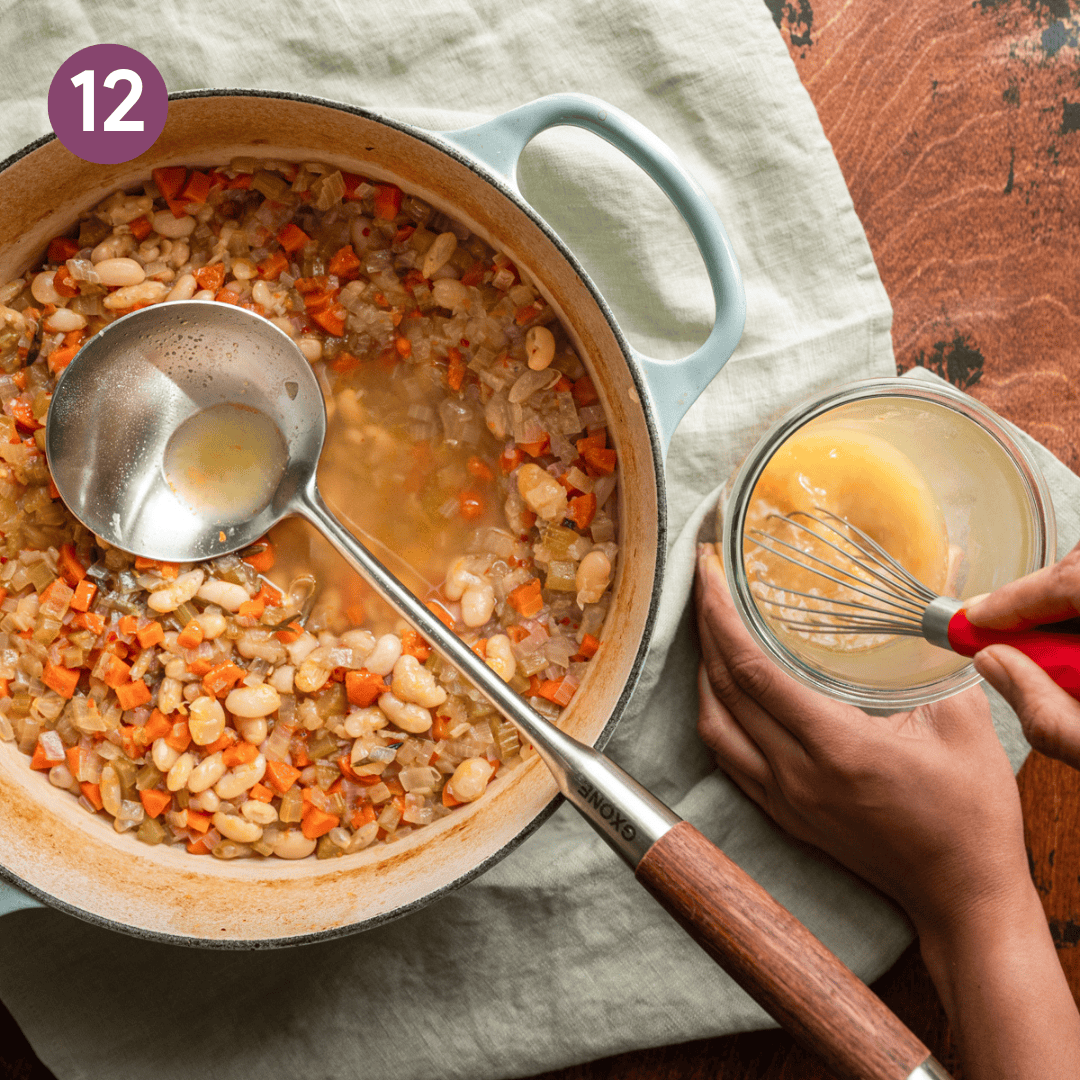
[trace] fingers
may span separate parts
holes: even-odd
[[[854,716],[865,722],[865,714],[844,705],[824,699],[785,674],[758,647],[743,624],[733,604],[716,554],[707,546],[698,560],[697,615],[707,673],[717,699],[731,712],[774,765],[777,752],[790,753],[793,743],[809,748],[845,738]]]
[[[739,776],[752,783],[754,791],[748,790],[744,783],[740,782],[740,787],[759,803],[763,804],[765,787],[772,774],[771,767],[761,750],[715,695],[704,662],[699,667],[699,711],[698,728],[701,738],[716,757],[721,768],[735,778]]]
[[[1005,645],[994,645],[980,651],[974,658],[974,667],[1008,702],[1019,716],[1027,739],[1040,752],[1080,769],[1080,704],[1063,690],[1033,661],[1017,650]]]
[[[979,598],[966,609],[967,616],[973,624],[995,629],[1020,629],[1035,625],[1075,617],[1080,609],[1080,549],[1075,549],[1058,563],[1013,582],[984,597]]]

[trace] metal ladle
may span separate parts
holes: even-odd
[[[316,471],[326,432],[326,409],[317,379],[295,342],[270,322],[245,309],[204,300],[155,305],[116,320],[83,346],[58,381],[48,412],[45,453],[62,501],[83,524],[112,545],[144,557],[183,563],[212,559],[249,546],[286,516],[298,515],[314,525],[351,565],[501,712],[539,752],[563,794],[635,871],[638,878],[714,958],[780,1022],[847,1075],[886,1080],[945,1077],[928,1051],[872,993],[791,915],[711,843],[602,754],[567,735],[536,712],[452,632],[334,517],[317,490]]]

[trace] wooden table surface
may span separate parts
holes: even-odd
[[[765,0],[798,68],[841,167],[894,309],[893,342],[899,370],[919,364],[935,370],[1029,432],[1075,470],[1080,469],[1080,3],[1074,0]],[[1073,993],[1080,988],[1080,774],[1033,754],[1019,772],[1030,864]],[[538,1080],[829,1080],[833,1075],[783,1034],[771,1030],[637,1052],[543,1074]],[[914,945],[874,988],[958,1078],[962,1076],[939,1001]],[[52,1080],[6,1013],[0,1008],[0,1080]]]

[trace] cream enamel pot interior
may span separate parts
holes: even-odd
[[[621,464],[620,538],[624,557],[607,626],[604,662],[595,666],[559,726],[587,745],[602,745],[626,705],[647,648],[663,574],[666,544],[663,454],[677,421],[728,358],[741,333],[745,306],[739,273],[716,212],[664,145],[640,125],[605,103],[573,94],[541,99],[468,131],[435,135],[336,103],[265,92],[201,91],[173,96],[165,130],[147,155],[117,166],[94,165],[76,158],[52,137],[31,145],[0,167],[0,282],[23,270],[82,213],[113,191],[140,183],[156,165],[216,165],[239,155],[326,161],[373,178],[393,181],[457,218],[528,270],[569,331],[593,375],[609,417]],[[406,912],[480,873],[518,843],[553,810],[558,789],[538,758],[496,782],[482,800],[393,845],[332,861],[195,860],[181,851],[141,845],[85,812],[68,794],[52,788],[11,744],[0,744],[0,875],[18,890],[0,884],[0,913],[42,901],[107,927],[178,943],[241,947],[284,945],[364,929]],[[538,132],[563,123],[588,128],[627,153],[653,177],[685,217],[706,262],[716,303],[717,321],[705,345],[683,361],[664,363],[641,356],[626,343],[604,301],[576,260],[518,193],[515,178],[518,155]]]

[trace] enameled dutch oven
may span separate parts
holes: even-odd
[[[8,280],[38,259],[50,238],[67,230],[79,215],[112,192],[139,184],[156,166],[221,164],[238,155],[324,161],[371,178],[395,182],[463,223],[528,270],[561,319],[595,379],[609,418],[621,465],[620,534],[622,564],[607,625],[603,661],[593,666],[560,725],[583,743],[601,746],[626,706],[648,645],[663,576],[666,545],[663,457],[676,423],[727,360],[742,332],[745,304],[739,272],[719,218],[702,191],[657,138],[626,115],[596,99],[567,94],[543,98],[469,130],[439,134],[417,129],[347,105],[287,94],[232,90],[187,92],[171,97],[167,125],[150,152],[122,165],[92,165],[72,155],[51,135],[26,148],[0,166],[0,281]],[[0,877],[0,912],[43,902],[110,928],[178,943],[241,948],[293,944],[364,929],[401,915],[475,876],[511,850],[554,809],[557,792],[553,779],[537,757],[494,784],[483,799],[396,843],[333,861],[197,860],[176,849],[138,845],[32,771],[14,745],[0,743]],[[514,180],[519,155],[531,138],[557,124],[585,128],[607,140],[644,168],[678,208],[698,244],[712,284],[718,318],[705,344],[682,362],[661,362],[643,356],[627,343],[603,298],[567,248],[523,198]]]

